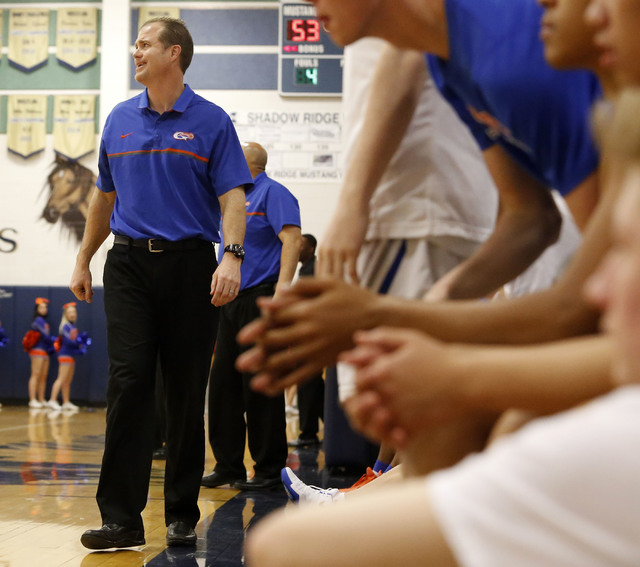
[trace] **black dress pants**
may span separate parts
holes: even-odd
[[[286,424],[284,395],[270,397],[253,391],[250,387],[251,374],[238,372],[235,367],[236,358],[248,348],[237,343],[236,336],[240,329],[260,315],[256,300],[260,296],[273,295],[273,284],[262,285],[242,291],[234,301],[221,307],[217,344],[210,378],[209,397],[209,439],[216,462],[215,471],[245,479],[244,453],[247,436],[249,449],[255,464],[255,474],[260,477],[270,477],[279,476],[281,468],[285,466],[287,457]]]
[[[205,245],[198,249],[153,253],[144,248],[116,245],[109,251],[104,271],[105,303],[108,349],[110,363],[107,396],[107,417],[105,447],[97,495],[103,523],[116,523],[132,529],[143,529],[141,514],[147,501],[155,431],[155,388],[156,364],[159,355],[163,379],[167,437],[166,442],[167,456],[164,487],[166,524],[181,520],[195,527],[200,516],[197,501],[204,464],[204,401],[207,380],[217,327],[218,310],[210,304],[211,277],[217,265],[213,245]]]
[[[302,439],[312,439],[317,436],[319,429],[319,420],[324,418],[324,389],[325,385],[322,375],[318,375],[297,385],[297,389],[299,416],[300,433],[299,437]]]

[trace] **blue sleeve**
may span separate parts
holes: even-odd
[[[276,182],[272,182],[267,195],[266,202],[266,215],[269,223],[276,234],[279,234],[285,225],[301,226],[299,205],[297,200],[290,191],[280,184]]]
[[[445,100],[449,103],[463,123],[467,126],[482,151],[486,150],[496,143],[486,134],[486,128],[474,119],[468,109],[464,101],[453,92],[454,91],[445,85],[441,75],[434,65],[433,69],[430,62],[430,68],[432,73],[432,77],[436,86]],[[435,59],[428,55],[428,61]]]
[[[99,173],[96,184],[100,190],[106,193],[111,192],[115,190],[115,185],[111,174],[107,149],[105,140],[108,135],[110,128],[112,114],[110,114],[106,120],[101,139],[99,153],[98,165]]]
[[[241,186],[248,188],[254,184],[233,123],[227,114],[220,111],[218,132],[214,143],[209,161],[209,177],[217,196],[220,196],[232,189]]]

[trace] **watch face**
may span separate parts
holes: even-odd
[[[235,255],[235,256],[239,258],[243,258],[245,254],[244,248],[241,245],[233,244],[225,247],[225,252],[228,251]]]

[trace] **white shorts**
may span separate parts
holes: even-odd
[[[426,480],[429,499],[443,533],[459,564],[464,567],[539,567],[543,566],[584,567],[640,566],[640,384],[623,387],[586,405],[551,417],[537,419],[518,432],[497,442],[484,453],[469,457],[453,468],[430,475]]]
[[[410,299],[421,299],[427,293],[434,283],[472,254],[478,248],[479,243],[461,238],[448,236],[431,236],[417,239],[396,239],[374,240],[365,242],[358,257],[358,272],[362,286],[375,292]],[[353,368],[344,363],[337,363],[337,374],[340,402],[343,402],[355,393],[355,374]]]

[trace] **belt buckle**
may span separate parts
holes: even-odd
[[[160,253],[164,251],[160,249],[158,250],[157,250],[153,248],[153,243],[155,239],[148,239],[148,248],[149,252],[154,253]]]

